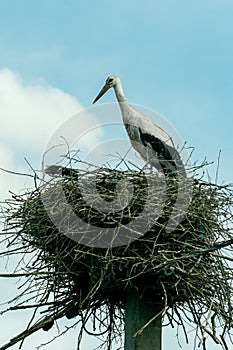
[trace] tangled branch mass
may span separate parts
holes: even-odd
[[[233,316],[232,307],[232,270],[229,266],[232,240],[232,189],[229,185],[221,186],[206,182],[201,179],[192,180],[192,193],[187,210],[177,213],[180,218],[174,230],[167,230],[167,225],[176,200],[177,190],[176,179],[168,180],[164,191],[164,179],[157,174],[101,168],[80,173],[69,168],[60,168],[61,172],[38,184],[34,190],[21,195],[13,194],[5,209],[7,224],[6,230],[2,234],[2,241],[7,242],[5,254],[9,257],[16,254],[24,258],[28,265],[14,275],[21,277],[21,282],[27,292],[26,297],[23,288],[19,290],[19,294],[7,311],[25,308],[38,310],[33,323],[0,349],[6,349],[40,329],[49,330],[55,321],[64,316],[69,319],[76,317],[75,322],[81,324],[79,345],[88,320],[93,323],[93,333],[100,333],[106,336],[102,345],[109,349],[113,341],[120,339],[123,331],[125,299],[127,288],[136,288],[141,296],[163,304],[163,314],[173,328],[175,324],[181,327],[188,341],[186,321],[195,327],[197,337],[205,350],[207,336],[227,349],[226,340],[230,334]],[[94,205],[97,200],[97,196],[110,206],[119,193],[118,182],[123,180],[131,186],[127,196],[131,200],[122,199],[115,211],[97,210]],[[150,210],[131,229],[129,224],[140,216],[148,199],[150,195]],[[73,222],[62,202],[65,198],[71,213],[80,219],[79,224]],[[80,190],[80,178],[85,185],[86,195],[85,201]],[[98,191],[93,194],[93,177]],[[150,228],[141,234],[141,226]],[[148,192],[148,185],[152,180],[153,184]],[[119,231],[123,227],[128,227],[127,231]],[[62,192],[62,199],[55,194]],[[161,205],[161,198],[165,198],[164,205]],[[55,224],[58,219],[61,226]],[[66,234],[60,228],[66,228]],[[96,330],[97,321],[100,329]],[[101,242],[100,247],[95,242]]]

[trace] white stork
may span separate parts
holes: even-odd
[[[119,103],[124,124],[132,145],[145,161],[159,170],[163,170],[164,173],[170,176],[176,175],[178,170],[184,169],[183,165],[178,152],[175,147],[171,137],[158,125],[127,102],[123,92],[122,85],[120,78],[115,75],[111,75],[106,80],[105,84],[93,102],[94,103],[102,97],[109,89],[113,87],[115,92],[116,97]]]

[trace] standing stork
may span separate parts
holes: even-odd
[[[105,84],[93,102],[93,104],[103,96],[110,88],[114,88],[115,94],[119,104],[124,124],[132,145],[135,149],[147,163],[159,170],[163,170],[164,174],[170,176],[176,176],[178,170],[184,169],[180,156],[174,145],[172,138],[158,125],[145,115],[129,104],[124,95],[120,78],[115,75],[111,75],[106,80]]]

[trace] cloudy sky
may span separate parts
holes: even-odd
[[[233,95],[233,2],[229,0],[202,0],[190,1],[180,0],[116,1],[103,0],[95,1],[57,0],[42,0],[38,2],[29,0],[0,1],[0,111],[1,115],[0,142],[0,167],[14,171],[31,172],[24,158],[36,169],[40,166],[41,157],[48,141],[61,124],[83,109],[91,107],[91,103],[109,74],[118,74],[122,79],[125,93],[129,101],[157,111],[166,118],[179,133],[187,145],[195,149],[192,160],[201,162],[205,159],[216,162],[207,170],[214,182],[219,152],[221,150],[218,178],[219,182],[232,182],[233,161],[232,163]],[[8,194],[8,190],[19,191],[29,186],[28,179],[0,172],[0,196],[3,200]],[[1,331],[0,344],[20,330],[25,318],[18,314],[11,318],[0,317],[1,329],[6,328],[5,332]],[[7,281],[1,281],[1,293],[4,301],[8,292],[14,294],[14,284]],[[93,143],[101,141],[104,134],[99,131],[84,142],[83,147],[93,147]],[[33,349],[45,334],[41,333],[25,343],[25,350]],[[82,121],[82,127],[88,127],[97,122],[93,113],[88,113],[86,119]],[[73,348],[75,341],[75,331],[64,341],[67,347]],[[61,340],[44,348],[51,350],[65,348]],[[115,101],[111,90],[98,104]],[[167,341],[174,345],[175,334],[168,332]],[[82,349],[89,350],[89,338]],[[11,324],[12,331],[6,329],[7,321]],[[183,349],[187,350],[191,347],[184,345]],[[165,343],[164,350],[169,349]]]

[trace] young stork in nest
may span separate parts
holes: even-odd
[[[147,163],[159,170],[163,170],[164,174],[170,176],[176,176],[178,171],[184,169],[180,156],[174,145],[172,138],[158,125],[138,110],[128,103],[124,95],[120,78],[115,75],[111,75],[106,80],[105,84],[93,102],[94,103],[98,100],[111,88],[113,88],[120,107],[124,124],[132,145],[135,149]]]

